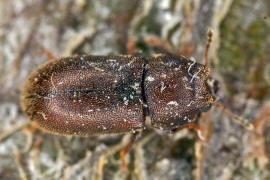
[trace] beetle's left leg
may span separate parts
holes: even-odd
[[[199,126],[193,123],[189,123],[191,124],[188,124],[188,128],[191,129],[195,130],[196,131],[198,136],[200,139],[200,140],[204,140],[205,139],[203,135],[202,134],[203,129]]]
[[[186,125],[181,127],[170,130],[174,133],[176,133],[176,132],[181,130],[187,128],[195,130],[200,140],[204,140],[205,139],[203,135],[202,134],[203,129],[199,126],[194,123],[190,123]]]
[[[169,43],[165,40],[163,40],[159,38],[156,36],[150,36],[144,39],[144,40],[148,46],[153,47],[157,47],[162,50],[166,52],[167,53],[171,54],[171,51],[170,53],[169,49],[173,49],[172,48]]]
[[[55,58],[55,57],[51,51],[45,49],[44,52],[49,59],[50,60],[56,59]]]
[[[133,146],[133,145],[138,138],[141,132],[142,131],[138,130],[136,131],[135,131],[131,138],[129,142],[126,146],[126,147],[123,148],[120,153],[120,157],[122,162],[122,170],[125,171],[127,170],[127,167],[125,158],[126,154],[128,154],[132,148]]]
[[[139,54],[140,50],[141,50],[145,53],[156,54],[171,54],[173,53],[168,50],[172,48],[168,42],[159,38],[155,36],[152,36],[141,39],[137,39],[133,38],[129,40],[127,47],[128,51],[128,54]],[[144,52],[145,51],[147,52]]]

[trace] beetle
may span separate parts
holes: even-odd
[[[121,152],[121,156],[123,163],[124,170],[125,166],[124,156],[131,148],[139,133],[145,126],[146,117],[150,115],[151,121],[151,126],[171,133],[186,127],[194,128],[200,131],[199,127],[192,123],[196,118],[198,113],[208,111],[215,100],[218,87],[217,81],[213,80],[210,74],[210,68],[186,57],[173,55],[159,54],[147,57],[131,55],[114,55],[102,56],[80,55],[51,60],[37,68],[27,79],[21,95],[21,106],[24,113],[32,122],[43,130],[47,132],[59,135],[84,136],[91,136],[105,134],[118,134],[132,132],[134,135],[127,147]],[[210,39],[206,49],[206,61],[207,59],[207,54],[210,44]],[[237,119],[237,117],[226,113],[231,117]]]
[[[150,115],[153,127],[170,131],[186,125],[192,122],[196,113],[208,108],[215,99],[208,82],[209,76],[209,68],[183,57],[171,56],[159,54],[158,56],[146,58],[127,55],[121,56],[77,56],[57,59],[44,64],[31,74],[24,87],[22,94],[22,109],[25,115],[44,130],[53,133],[63,135],[73,135],[84,136],[117,133],[133,132],[144,127],[145,116]]]

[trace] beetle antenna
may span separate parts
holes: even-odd
[[[203,65],[208,66],[208,54],[212,40],[213,32],[210,30],[208,30],[208,38],[205,50],[205,64]]]
[[[254,126],[253,124],[248,122],[248,120],[234,114],[230,112],[227,108],[220,104],[216,102],[214,103],[213,104],[213,105],[222,111],[230,118],[234,120],[249,130],[253,131],[254,130]]]

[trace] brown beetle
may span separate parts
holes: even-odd
[[[202,65],[191,61],[184,57],[171,56],[165,55],[159,55],[157,56],[148,58],[129,56],[75,56],[51,61],[43,65],[30,75],[26,83],[22,93],[22,109],[26,116],[43,129],[52,133],[63,135],[75,135],[84,136],[117,133],[123,133],[140,129],[144,127],[144,119],[148,111],[154,127],[170,131],[184,126],[191,122],[196,114],[202,110],[208,108],[213,102],[215,98],[211,92],[211,88],[207,82],[209,78],[209,69]]]
[[[42,65],[30,75],[25,84],[22,94],[21,103],[23,112],[31,121],[42,129],[53,134],[64,135],[89,136],[95,135],[134,132],[134,136],[129,144],[122,152],[123,167],[125,168],[124,156],[130,149],[137,136],[138,132],[145,127],[145,118],[149,115],[151,119],[151,125],[156,128],[171,132],[187,127],[199,129],[196,125],[192,124],[199,112],[209,110],[215,99],[215,94],[217,91],[217,82],[212,80],[209,68],[185,57],[159,54],[151,57],[146,57],[128,55],[116,56],[89,56],[85,55],[62,58],[50,61]],[[211,41],[210,37],[206,51],[206,61],[207,59],[207,52]],[[236,119],[239,118],[226,112],[231,117]]]

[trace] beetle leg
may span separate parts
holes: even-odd
[[[168,53],[169,54],[171,54],[168,49],[171,49],[169,43],[167,43],[167,41],[161,39],[155,36],[150,36],[144,39],[145,43],[151,47],[158,47],[162,50]]]
[[[55,59],[55,58],[52,52],[48,50],[45,49],[44,53],[45,53],[47,57],[51,60]]]
[[[189,123],[187,127],[190,129],[194,129],[197,133],[197,134],[200,139],[200,140],[204,140],[205,139],[203,135],[202,134],[203,129],[199,126],[193,123],[190,123],[190,125]]]
[[[136,47],[137,40],[135,38],[131,38],[128,42],[127,48],[128,50],[127,49],[128,54],[135,54],[139,51],[138,50]]]
[[[128,154],[132,148],[133,146],[133,145],[138,138],[140,134],[141,131],[135,131],[131,138],[129,142],[126,146],[126,147],[123,148],[120,153],[120,157],[122,162],[122,170],[125,171],[127,170],[127,167],[125,158],[126,154]]]
[[[145,38],[141,41],[148,47],[146,48],[151,50],[149,51],[153,51],[153,49],[155,53],[160,53],[164,54],[173,55],[171,54],[173,53],[168,50],[171,49],[171,48],[168,42],[166,41],[161,39],[155,36],[152,36]],[[132,55],[140,54],[139,51],[140,50],[136,47],[139,40],[138,40],[134,38],[130,39],[127,46],[128,46],[128,54],[134,54]],[[152,52],[151,54],[153,54]]]
[[[199,139],[203,141],[205,139],[203,135],[202,134],[203,129],[199,126],[193,123],[188,123],[190,124],[177,128],[170,130],[174,133],[176,133],[176,132],[181,130],[187,128],[195,130],[199,138]]]

